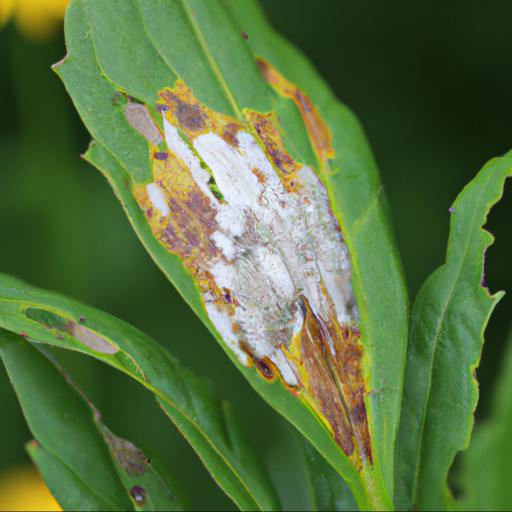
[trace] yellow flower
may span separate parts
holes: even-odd
[[[12,17],[23,34],[30,38],[39,39],[43,39],[52,35],[58,27],[63,18],[65,10],[69,0],[0,0],[0,27],[4,25]]]
[[[0,475],[0,511],[60,511],[62,510],[57,503],[40,477],[36,469],[32,465],[27,465],[11,469]]]

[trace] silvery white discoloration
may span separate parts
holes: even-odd
[[[120,350],[106,339],[86,328],[78,324],[73,324],[71,327],[71,335],[90,348],[98,352],[106,354],[114,354]]]
[[[304,325],[300,296],[306,297],[314,315],[326,322],[334,315],[340,324],[354,325],[357,317],[350,284],[351,270],[349,256],[338,225],[330,209],[328,196],[320,180],[309,167],[303,167],[297,174],[298,192],[288,192],[261,147],[248,132],[238,131],[236,147],[211,131],[193,139],[193,149],[207,165],[224,199],[221,203],[211,192],[208,186],[211,175],[201,164],[194,152],[180,137],[176,128],[164,118],[165,137],[169,150],[183,161],[200,189],[210,199],[218,229],[209,238],[219,250],[219,255],[199,262],[212,275],[218,288],[229,290],[230,302],[235,303],[234,314],[230,314],[216,303],[210,292],[202,292],[209,318],[243,364],[247,364],[246,347],[257,359],[269,358],[279,370],[284,381],[293,386],[298,385],[298,371],[283,351]],[[330,350],[335,354],[335,348],[331,341]]]
[[[150,143],[156,146],[162,142],[162,138],[160,132],[154,122],[146,106],[136,103],[129,102],[131,103],[126,104],[124,108],[124,112],[127,120],[131,126],[147,139]]]
[[[167,203],[166,198],[163,192],[159,186],[155,183],[151,183],[146,186],[147,193],[153,207],[159,210],[164,217],[168,216],[170,212],[169,207]]]

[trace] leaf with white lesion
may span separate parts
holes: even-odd
[[[405,343],[406,298],[401,273],[382,201],[378,174],[357,121],[337,101],[302,58],[277,39],[252,3],[143,0],[118,1],[74,0],[67,15],[66,28],[69,56],[57,68],[95,142],[86,156],[107,176],[135,229],[152,256],[258,392],[301,431],[349,482],[361,507],[389,505],[393,479],[392,454],[397,425]],[[365,223],[355,225],[364,214]]]
[[[147,388],[155,397],[165,413],[189,442],[217,483],[241,510],[275,510],[279,507],[273,486],[254,448],[247,441],[237,427],[236,418],[217,400],[208,386],[184,367],[156,342],[130,325],[107,314],[54,293],[32,287],[16,279],[0,274],[0,327],[13,333],[21,334],[29,341],[76,351],[91,356],[120,370]],[[123,442],[117,442],[115,437],[100,429],[114,454],[118,453],[114,446],[129,446]],[[103,480],[110,481],[105,476],[99,485],[92,474],[92,489],[101,488]],[[74,416],[77,429],[84,414]],[[54,392],[57,405],[59,393],[57,388]],[[52,438],[58,448],[61,440]],[[45,415],[43,410],[40,417],[44,421]],[[122,456],[118,465],[123,468]],[[90,422],[86,422],[82,428],[86,429]],[[236,443],[232,443],[232,436],[236,437]],[[12,381],[17,385],[18,376]],[[104,349],[115,347],[115,351]],[[95,343],[90,342],[92,335]]]

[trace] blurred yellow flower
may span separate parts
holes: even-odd
[[[69,0],[0,0],[0,27],[5,25],[11,17],[14,19],[21,32],[28,37],[36,39],[43,39],[52,35],[63,19],[65,10]]]
[[[61,511],[61,509],[51,494],[34,466],[30,465],[24,465],[6,471],[0,475],[0,511]]]

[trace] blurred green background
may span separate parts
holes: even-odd
[[[343,102],[356,112],[364,126],[377,159],[390,202],[396,233],[412,297],[429,273],[443,261],[449,222],[448,208],[457,194],[487,160],[512,148],[512,30],[512,2],[442,2],[299,0],[266,0],[262,3],[273,25],[307,54]],[[22,24],[23,34],[12,20],[0,33],[0,269],[39,286],[57,290],[128,320],[160,341],[191,368],[211,381],[219,395],[231,400],[242,417],[248,434],[276,469],[284,458],[293,456],[293,446],[286,442],[286,425],[250,389],[206,331],[148,257],[129,226],[104,177],[78,157],[86,149],[89,138],[59,80],[49,67],[65,54],[61,24],[53,30],[38,30],[36,25]],[[74,355],[61,355],[74,377],[102,410],[107,423],[116,433],[160,452],[177,470],[183,481],[193,482],[193,504],[200,509],[232,509],[232,505],[212,483],[195,456],[144,391],[113,370]],[[488,227],[498,240],[487,255],[486,281],[491,290],[512,290],[510,183],[503,201],[491,214]],[[27,460],[22,444],[30,438],[4,370],[0,367],[0,471]],[[499,304],[487,333],[482,365],[477,373],[482,387],[478,418],[484,418],[511,321],[512,294]],[[281,472],[282,485],[300,505],[299,476]]]

